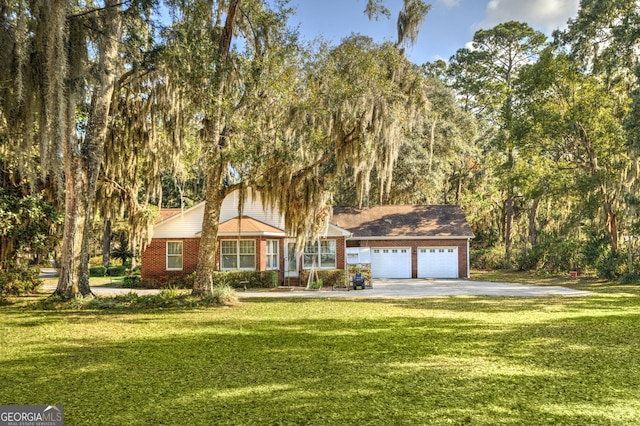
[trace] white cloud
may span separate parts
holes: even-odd
[[[446,7],[451,8],[458,7],[460,4],[460,0],[438,0],[438,2],[442,4]]]
[[[485,13],[485,17],[479,24],[475,25],[476,29],[489,29],[500,23],[514,20],[528,23],[531,26],[541,30],[547,33],[559,28],[565,28],[568,19],[577,15],[579,0],[490,0],[487,5]]]

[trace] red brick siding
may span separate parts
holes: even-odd
[[[360,239],[358,240],[352,239],[347,241],[347,247],[410,247],[412,255],[412,277],[417,279],[417,249],[421,247],[458,247],[458,276],[465,279],[468,275],[468,262],[467,239],[453,239],[449,240],[435,239],[398,240],[372,240]]]
[[[141,272],[142,278],[149,279],[157,279],[162,277],[175,278],[185,276],[195,271],[197,263],[197,258],[200,238],[176,239],[158,239],[154,238],[142,254],[141,263]],[[182,270],[172,270],[168,271],[166,268],[166,243],[169,241],[183,241],[183,266]]]
[[[151,243],[142,254],[141,269],[141,274],[144,279],[176,278],[185,276],[195,271],[197,263],[197,259],[199,247],[200,238],[182,239],[158,239],[154,238]],[[279,261],[278,282],[284,282],[285,254],[285,242],[283,238],[265,237],[255,238],[256,244],[256,270],[262,271],[266,270],[266,240],[279,240]],[[167,241],[183,241],[183,269],[178,271],[170,271],[166,270],[166,245]],[[336,242],[336,269],[344,269],[345,261],[345,241],[344,237],[335,238]],[[219,267],[220,261],[220,253],[219,248],[216,257],[216,262]],[[229,240],[229,238],[221,238],[220,241],[225,240]]]

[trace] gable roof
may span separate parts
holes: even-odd
[[[179,208],[163,208],[159,210],[159,215],[156,219],[154,223],[155,224],[157,224],[166,220],[172,217],[181,213],[183,209]]]
[[[364,208],[348,207],[334,207],[330,222],[353,233],[353,238],[372,237],[376,238],[389,237],[454,237],[473,238],[473,233],[460,207],[456,205],[387,205]]]
[[[279,229],[263,222],[257,220],[248,216],[242,216],[241,220],[237,217],[228,220],[219,224],[218,235],[224,236],[233,235],[256,235],[279,236],[285,236],[284,230]]]

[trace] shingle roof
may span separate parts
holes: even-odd
[[[169,219],[171,217],[181,213],[182,209],[180,208],[163,208],[159,210],[159,215],[156,219],[154,223],[155,224],[162,222],[165,220]]]
[[[386,205],[365,208],[345,207],[334,207],[330,222],[353,233],[353,238],[370,237],[473,237],[473,233],[460,207],[456,205]]]
[[[239,234],[237,233],[246,234],[267,234],[271,235],[275,234],[284,236],[285,232],[282,230],[247,216],[242,216],[241,222],[238,217],[233,218],[219,224],[218,233],[221,234]]]

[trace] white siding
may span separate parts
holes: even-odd
[[[251,217],[256,220],[263,222],[279,229],[284,229],[284,218],[277,209],[269,209],[265,210],[262,205],[261,199],[259,193],[255,192],[252,194],[250,190],[244,205],[243,215]],[[238,208],[239,196],[238,191],[235,191],[227,196],[223,202],[221,209],[220,220],[220,224],[238,216]]]
[[[187,210],[182,213],[172,217],[163,223],[155,226],[153,236],[155,238],[195,238],[197,233],[201,232],[204,209],[204,202]]]
[[[204,214],[204,202],[185,211],[181,214],[172,217],[163,223],[155,226],[153,238],[194,238],[202,229],[202,222]],[[251,217],[259,221],[266,223],[279,229],[284,229],[284,217],[275,209],[268,211],[264,210],[258,193],[253,194],[255,198],[251,200],[251,193],[249,193],[244,207],[243,215]],[[220,224],[238,216],[238,192],[236,191],[226,197],[221,207],[220,218]]]

